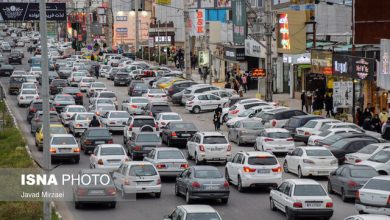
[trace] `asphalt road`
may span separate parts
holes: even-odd
[[[116,209],[109,209],[102,206],[91,205],[84,209],[76,210],[73,203],[69,202],[55,202],[63,218],[67,220],[96,220],[100,219],[135,220],[146,220],[163,219],[164,216],[169,214],[178,205],[186,204],[184,198],[175,196],[174,191],[174,180],[163,180],[162,187],[162,195],[159,200],[150,195],[138,196],[136,201],[128,202],[118,202]],[[222,205],[216,201],[208,201],[200,202],[200,204],[207,204],[211,205],[218,210],[224,220],[236,220],[240,219],[251,220],[259,219],[270,220],[281,220],[286,218],[282,212],[272,212],[269,207],[269,190],[262,189],[254,190],[250,190],[244,193],[239,193],[235,186],[230,186],[230,198],[227,205]],[[30,127],[26,120],[26,108],[18,108],[17,103],[16,96],[10,96],[7,94],[6,98],[11,107],[14,114],[22,131],[25,136],[34,158],[40,163],[42,160],[42,152],[38,152],[35,146],[33,137],[30,133]],[[208,131],[213,130],[212,117],[212,113],[203,113],[195,115],[185,111],[183,107],[175,106],[171,106],[172,110],[179,113],[185,121],[193,121],[199,129],[203,131]],[[334,206],[334,214],[332,220],[341,220],[351,215],[357,214],[353,203],[345,203],[337,196],[332,195]],[[105,83],[109,90],[116,92],[120,103],[127,95],[127,87],[114,87],[113,82],[108,80],[99,78],[99,80]],[[73,168],[82,169],[89,168],[88,160],[88,156],[81,154],[81,159],[79,164],[68,164],[62,165],[62,168]],[[30,65],[26,62],[30,55],[26,52],[26,57],[23,61],[23,65],[16,65],[16,70],[28,70]],[[241,151],[249,151],[253,150],[253,146],[239,147],[233,143],[233,153]],[[114,143],[123,144],[122,134],[118,133],[114,135]],[[3,77],[0,80],[6,92],[8,87],[8,77]],[[314,178],[318,181],[326,188],[327,182],[327,178]],[[283,173],[283,178],[297,178],[295,175]],[[225,166],[221,165],[215,165],[223,172]],[[279,160],[282,164],[284,156],[280,155]],[[223,127],[224,134],[227,135],[227,128]],[[85,107],[89,99],[84,98]],[[192,160],[189,164],[194,165]]]

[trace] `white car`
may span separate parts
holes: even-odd
[[[161,89],[148,89],[146,93],[141,96],[143,96],[147,98],[151,103],[154,102],[166,102],[168,101],[166,93]]]
[[[222,220],[222,218],[219,214],[215,209],[208,205],[180,205],[182,206],[177,206],[175,210],[163,220],[194,220],[194,216],[196,219],[213,220]]]
[[[83,105],[67,105],[62,111],[60,114],[61,121],[66,127],[69,124],[70,120],[73,116],[74,114],[78,113],[82,113],[87,112]]]
[[[321,132],[320,134],[314,135],[309,136],[307,144],[310,146],[318,146],[320,141],[327,139],[327,138],[337,134],[346,133],[358,133],[359,131],[349,128],[331,128],[333,129],[326,130]]]
[[[80,82],[83,77],[87,77],[87,74],[84,72],[72,72],[69,78],[68,79],[68,83],[70,86],[74,86],[76,87],[78,86]]]
[[[206,84],[197,84],[193,85],[188,88],[184,89],[181,102],[182,104],[186,104],[186,103],[188,99],[189,98],[194,95],[199,94],[213,90],[220,90],[220,88]]]
[[[354,129],[360,132],[374,137],[380,139],[382,138],[381,134],[377,132],[365,130],[360,127],[357,125],[353,123],[345,122],[341,122],[343,123],[332,123],[325,125],[321,128],[321,131],[326,130],[333,128],[349,128]]]
[[[379,174],[384,175],[389,175],[390,173],[390,149],[384,149],[377,152],[377,153],[373,155],[369,158],[368,159],[358,163],[358,165],[366,165],[372,167],[376,170],[377,170]]]
[[[80,135],[85,132],[84,131],[88,129],[90,122],[93,119],[94,113],[88,112],[84,112],[86,113],[78,113],[74,114],[69,123],[69,129],[70,133],[75,135],[76,136]]]
[[[292,152],[295,148],[295,144],[293,139],[289,131],[285,129],[281,128],[267,128],[262,131],[260,135],[256,139],[255,150],[266,151],[272,152],[275,153],[283,153]]]
[[[306,176],[328,176],[330,173],[338,168],[338,161],[334,155],[332,154],[330,150],[324,147],[298,147],[292,152],[287,155],[284,162],[283,167],[285,172],[287,173],[289,172],[297,174],[299,178]]]
[[[329,219],[333,216],[333,201],[329,196],[320,183],[310,179],[286,179],[281,183],[277,189],[271,190],[270,195],[270,208],[273,212],[279,210],[285,213],[288,219],[293,219],[301,217],[307,217],[310,219],[316,218]]]
[[[232,118],[236,117],[241,112],[256,106],[268,105],[270,104],[262,100],[256,98],[252,98],[250,99],[244,99],[239,101],[229,108],[228,116],[227,117],[231,119]]]
[[[206,92],[207,94],[211,94],[216,95],[222,98],[238,98],[240,97],[235,90],[231,89],[221,89],[219,90],[214,90]]]
[[[107,99],[111,99],[116,107],[118,106],[117,97],[115,93],[111,91],[96,91],[91,97],[90,95],[89,103],[92,104],[98,99],[103,99],[101,98]]]
[[[116,188],[122,193],[122,197],[126,198],[128,194],[154,193],[155,197],[160,198],[161,196],[161,181],[160,176],[157,170],[154,165],[148,162],[142,161],[127,161],[129,162],[122,163],[118,169],[118,171],[113,173],[113,177]]]
[[[39,91],[38,90],[38,88],[36,84],[34,83],[26,82],[28,83],[23,83],[20,89],[20,91],[26,89],[31,89]]]
[[[24,47],[25,46],[25,42],[21,41],[18,41],[16,45],[18,47]]]
[[[98,104],[92,108],[91,107],[90,111],[94,112],[96,116],[101,116],[106,114],[107,112],[112,111],[116,111],[116,109],[115,105],[111,104],[107,104],[101,103],[103,104]]]
[[[224,98],[221,98],[215,95],[211,94],[196,94],[188,98],[187,103],[186,101],[185,109],[192,113],[198,114],[202,111],[206,111],[215,110],[218,106],[222,106],[226,103],[228,103],[228,99]]]
[[[321,133],[320,129],[325,125],[331,123],[341,123],[341,121],[333,119],[315,119],[309,121],[302,127],[296,128],[296,133],[295,137],[294,137],[296,141],[299,141],[307,143],[310,136],[313,135],[317,135]]]
[[[390,214],[389,200],[390,196],[390,176],[378,176],[371,179],[361,188],[360,188],[356,194],[355,206],[359,214],[369,213],[370,214],[378,214],[385,215],[389,216]]]
[[[173,121],[183,121],[183,120],[180,115],[180,114],[173,112],[164,112],[162,113],[158,113],[155,118],[156,118],[156,122],[161,130],[163,128],[170,122]]]
[[[390,220],[390,217],[388,216],[383,215],[367,214],[361,214],[363,215],[358,215],[350,216],[344,219],[345,220]]]
[[[231,152],[232,148],[227,139],[222,133],[216,132],[197,132],[193,137],[188,140],[187,145],[188,153],[187,157],[190,159],[193,158],[197,165],[202,163],[208,161],[226,162],[229,157],[231,156]]]
[[[126,123],[124,128],[123,129],[123,138],[125,145],[129,139],[132,137],[134,133],[139,133],[142,127],[145,126],[149,126],[153,128],[153,132],[158,132],[159,130],[157,123],[155,122],[155,118],[152,116],[142,115],[139,115],[135,116],[131,116]]]
[[[78,86],[80,90],[80,91],[84,92],[88,90],[86,89],[89,88],[92,82],[93,84],[96,81],[95,78],[91,77],[85,77],[81,78],[81,79]]]
[[[127,97],[126,99],[122,101],[121,110],[123,111],[127,111],[132,115],[139,115],[144,114],[145,110],[144,111],[144,107],[146,107],[149,102],[147,98],[145,97]]]
[[[103,115],[100,116],[100,120],[103,126],[107,127],[110,131],[123,131],[124,128],[130,116],[130,114],[126,111],[110,111]]]
[[[75,163],[79,163],[80,157],[80,149],[76,140],[73,135],[69,134],[56,134],[51,136],[50,144],[50,148],[51,160],[53,162],[56,160],[63,160],[68,159],[73,160]]]
[[[177,176],[189,167],[188,161],[185,158],[183,154],[179,149],[175,148],[160,147],[152,150],[151,150],[147,156],[145,156],[143,160],[152,163],[157,169],[161,177],[162,176]]]
[[[101,65],[100,68],[99,72],[100,76],[101,77],[106,78],[108,74],[109,70],[110,72],[111,66],[107,65]]]
[[[90,156],[90,168],[95,169],[103,169],[107,170],[111,172],[118,169],[121,164],[127,161],[129,161],[129,159],[123,146],[119,144],[103,144],[101,145],[97,145],[94,150],[92,154]]]
[[[100,82],[95,82],[91,83],[89,88],[87,90],[87,95],[88,97],[92,95],[94,93],[98,91],[101,91],[106,90],[106,87],[104,83]]]
[[[27,82],[38,84],[37,76],[33,75],[30,75],[28,74],[23,76],[25,77]]]
[[[272,153],[266,152],[259,152],[239,152],[226,164],[225,169],[225,177],[228,181],[237,186],[238,191],[243,192],[245,188],[252,187],[276,187],[282,180],[282,168],[277,159]]]
[[[33,99],[39,99],[39,95],[37,90],[35,89],[22,89],[17,97],[18,105],[19,107],[29,105]]]
[[[255,116],[258,113],[262,111],[267,111],[273,109],[274,109],[274,107],[270,105],[262,105],[260,106],[256,106],[246,110],[240,112],[236,117],[230,118],[228,114],[227,119],[229,120],[226,122],[226,126],[229,127],[230,127],[236,123],[238,121],[245,119],[251,118]]]
[[[380,151],[384,149],[388,149],[390,148],[390,144],[388,143],[378,143],[376,144],[371,144],[364,147],[360,150],[355,153],[350,153],[345,155],[345,163],[352,164],[356,164],[366,160]]]
[[[93,103],[87,108],[91,111],[92,111],[96,109],[96,106],[98,106],[102,104],[110,105],[114,106],[115,110],[117,109],[116,103],[114,103],[114,101],[112,99],[108,98],[97,98],[99,99],[95,99]]]

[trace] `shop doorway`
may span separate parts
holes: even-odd
[[[306,91],[310,91],[313,92],[317,90],[318,89],[320,94],[325,94],[326,90],[326,77],[324,74],[320,74],[308,73],[310,74],[305,74],[305,85]]]

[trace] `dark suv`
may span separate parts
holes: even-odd
[[[11,76],[9,82],[9,88],[8,90],[9,94],[18,94],[21,87],[23,83],[27,82],[27,80],[25,76]]]
[[[119,72],[115,75],[114,80],[114,86],[122,85],[127,86],[131,85],[130,84],[130,77],[128,73],[126,72]]]
[[[20,53],[11,53],[8,58],[8,63],[11,64],[22,64],[22,59],[19,54]]]
[[[54,79],[50,84],[50,95],[54,95],[58,94],[63,90],[61,89],[68,86],[68,84],[67,80],[63,79]]]
[[[143,81],[139,80],[132,80],[129,87],[128,91],[128,95],[133,96],[142,96],[142,94],[146,93],[148,89],[148,87]]]

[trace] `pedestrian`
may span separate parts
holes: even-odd
[[[383,108],[381,112],[379,114],[379,118],[381,122],[381,124],[385,124],[386,123],[389,116],[388,112],[387,112],[386,108]]]
[[[95,66],[95,74],[97,80],[99,77],[99,71],[100,67],[98,63],[96,63]]]
[[[304,90],[302,90],[301,99],[301,109],[303,112],[305,104],[306,100],[306,94]],[[306,110],[307,112],[307,109]]]
[[[370,108],[366,108],[363,114],[363,122],[368,119],[369,120],[371,120],[372,117],[371,110]]]
[[[312,95],[310,91],[306,94],[306,99],[305,103],[306,111],[307,113],[311,113],[312,107]]]
[[[215,131],[221,130],[220,129],[220,121],[221,113],[219,112],[217,112],[214,114],[213,121],[215,129]]]
[[[371,131],[372,131],[376,132],[381,133],[381,124],[378,114],[375,114],[371,121]]]
[[[386,124],[385,122],[382,126],[381,133],[382,131],[382,137],[387,140],[390,140],[383,137],[384,133],[385,135],[386,129],[388,130],[389,133],[387,134],[389,135],[388,137],[390,138],[390,129],[387,129],[388,128],[390,128],[390,117],[389,117],[386,122]]]
[[[220,112],[218,113],[222,114],[222,109],[220,103],[216,109],[215,108],[215,113],[216,113]]]
[[[327,94],[325,98],[325,103],[326,117],[330,117],[333,116],[333,97],[329,94]]]
[[[358,107],[355,115],[355,118],[357,125],[361,127],[363,123],[363,113],[360,108],[361,107]]]
[[[92,120],[91,121],[89,125],[89,127],[100,127],[100,123],[98,119],[97,119],[95,115],[94,115]]]
[[[239,85],[240,87],[238,80],[237,79],[233,79],[233,88],[236,92],[238,95],[239,91]]]
[[[248,74],[244,73],[241,78],[242,84],[243,89],[246,94],[247,91],[247,75]]]
[[[198,72],[200,76],[200,79],[202,79],[203,75],[202,68],[200,67],[198,67]]]
[[[230,71],[226,71],[225,78],[226,83],[229,83],[230,77]]]

